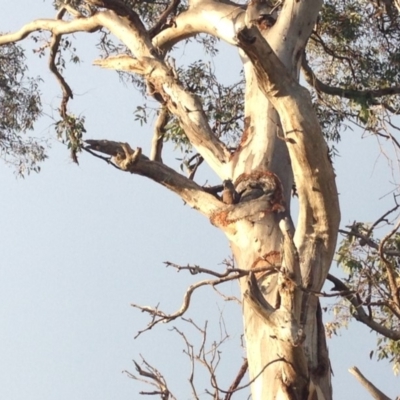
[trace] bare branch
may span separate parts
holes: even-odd
[[[209,217],[217,210],[225,205],[214,196],[204,191],[202,187],[162,163],[150,160],[145,156],[141,154],[134,161],[135,152],[126,144],[112,141],[102,140],[85,140],[88,145],[84,149],[103,153],[112,156],[112,161],[122,169],[134,174],[142,175],[153,180],[179,195],[183,200],[191,206]]]
[[[250,380],[247,384],[237,387],[232,391],[228,390],[224,390],[220,388],[218,388],[219,391],[228,395],[232,395],[234,393],[244,389],[251,386],[263,373],[266,369],[266,368],[275,363],[278,362],[288,363],[288,361],[284,359],[286,358],[280,357],[275,359],[263,366],[263,368],[255,375],[253,379]]]
[[[195,360],[194,347],[189,341],[184,333],[177,328],[173,326],[172,330],[176,331],[182,338],[184,341],[186,345],[186,351],[185,351],[190,360],[191,368],[189,379],[188,378],[192,391],[193,395],[196,400],[199,400],[199,396],[198,396],[194,382],[195,368]],[[195,326],[193,322],[190,320],[185,320],[188,322]]]
[[[168,267],[171,267],[176,269],[179,273],[182,270],[188,270],[192,275],[196,275],[200,273],[203,273],[211,275],[220,278],[224,278],[232,274],[232,273],[236,273],[241,274],[244,270],[233,268],[227,268],[224,272],[220,273],[217,272],[213,270],[201,267],[197,265],[191,266],[193,265],[190,265],[182,266],[175,263],[169,262],[168,261],[163,263]]]
[[[168,28],[160,32],[153,40],[154,45],[164,51],[167,51],[179,42],[200,33],[207,33],[219,38],[233,45],[237,45],[237,41],[236,37],[237,33],[244,25],[244,11],[242,5],[226,4],[226,2],[214,1],[210,0],[199,3],[192,6],[186,11],[180,14],[174,19],[174,23]]]
[[[164,377],[157,369],[152,366],[142,357],[142,361],[147,369],[143,369],[136,361],[133,361],[135,365],[136,370],[140,376],[144,378],[139,378],[133,374],[127,371],[123,371],[132,379],[137,380],[145,383],[155,387],[159,390],[150,392],[142,391],[141,390],[140,394],[145,395],[159,395],[162,400],[176,399],[172,394],[168,388],[167,384]]]
[[[149,330],[159,323],[166,323],[182,316],[188,310],[193,292],[197,289],[203,286],[216,286],[229,281],[236,280],[244,276],[249,275],[250,271],[238,269],[230,269],[221,274],[220,278],[200,281],[190,285],[185,293],[181,307],[176,311],[174,313],[168,314],[156,308],[146,306],[142,306],[135,304],[131,304],[131,306],[149,314],[152,316],[152,320],[145,329],[138,332],[137,337],[144,332]],[[264,272],[268,270],[271,273],[275,273],[276,269],[269,267],[261,267],[253,270],[252,272]],[[178,267],[182,269],[194,270],[192,267]],[[217,273],[211,272],[212,276]],[[200,266],[198,270],[202,270]],[[209,270],[203,270],[208,272]]]
[[[237,375],[233,382],[229,388],[224,400],[231,400],[232,396],[237,390],[241,382],[247,371],[248,367],[248,361],[246,358],[243,362],[242,366],[241,366]]]
[[[94,32],[101,28],[101,17],[104,12],[102,13],[98,13],[90,17],[84,18],[74,19],[70,21],[43,19],[33,21],[25,25],[18,31],[13,33],[1,35],[0,38],[0,45],[16,42],[23,40],[31,33],[42,30],[52,32],[55,36],[80,32]]]
[[[190,159],[187,166],[188,170],[188,178],[192,180],[193,180],[198,169],[201,164],[203,163],[204,159],[200,154],[197,154],[193,156],[195,160],[195,162],[194,164],[190,164]]]
[[[108,164],[121,171],[123,170],[118,166],[112,162],[112,157],[105,157],[98,154],[91,150],[87,147],[83,147],[83,150],[87,152],[93,156],[100,159],[104,161]]]
[[[374,399],[379,400],[392,400],[388,397],[367,379],[364,376],[358,369],[357,367],[353,367],[349,369],[350,373],[355,376],[358,381],[363,385],[372,396]]]
[[[273,48],[280,42],[284,40],[285,45],[279,57],[290,73],[293,77],[297,77],[298,67],[301,55],[307,43],[317,20],[318,14],[323,4],[323,0],[307,0],[303,1],[291,0],[285,0],[276,22],[270,30],[271,32],[268,37],[269,43]]]

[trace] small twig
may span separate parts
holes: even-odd
[[[128,371],[122,371],[125,373],[131,378],[145,383],[152,386],[156,387],[158,390],[150,392],[145,391],[141,391],[140,394],[145,395],[160,395],[162,400],[176,399],[170,391],[167,385],[166,381],[164,377],[157,369],[152,366],[141,356],[143,364],[144,364],[147,370],[143,369],[137,362],[133,360],[136,370],[140,376],[144,378],[141,378],[138,377]]]
[[[219,278],[223,278],[233,273],[246,273],[247,270],[232,268],[227,268],[224,272],[220,273],[217,272],[213,270],[204,268],[197,265],[192,266],[190,265],[185,266],[181,266],[175,263],[169,262],[168,261],[163,263],[168,267],[172,267],[178,270],[178,272],[182,270],[187,270],[193,275],[195,275],[201,273],[205,273]],[[263,270],[265,270],[265,267],[263,267]]]
[[[276,359],[269,362],[265,365],[264,366],[257,375],[246,384],[238,387],[232,391],[228,390],[224,390],[220,388],[217,389],[220,391],[226,394],[232,394],[239,391],[244,389],[252,385],[256,380],[259,376],[261,376],[267,367],[277,362],[287,362],[284,357],[280,357]]]
[[[85,146],[81,148],[83,150],[98,158],[103,160],[104,161],[108,164],[112,166],[117,169],[122,171],[122,169],[114,163],[112,161],[112,157],[105,157],[98,154],[94,152],[86,146]]]
[[[398,204],[397,203],[395,195],[394,198],[396,205],[391,209],[385,213],[379,218],[374,222],[368,230],[366,234],[366,236],[370,236],[373,231],[374,228],[381,222],[387,222],[386,217],[392,213],[399,209],[400,205]]]
[[[226,301],[233,301],[240,305],[242,304],[242,301],[235,296],[228,296],[223,293],[220,291],[214,286],[213,287],[214,291]]]
[[[187,347],[186,353],[190,360],[191,368],[190,374],[188,379],[191,387],[193,395],[196,400],[200,400],[199,399],[195,386],[194,382],[195,368],[195,363],[194,348],[193,346],[189,341],[184,333],[177,328],[173,326],[172,330],[176,331],[182,338],[186,345],[186,349]]]

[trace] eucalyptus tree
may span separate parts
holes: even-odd
[[[0,157],[7,163],[15,167],[16,174],[23,175],[32,171],[40,171],[40,162],[46,158],[45,149],[45,143],[31,137],[25,137],[21,136],[21,132],[26,132],[33,129],[34,123],[41,113],[40,93],[38,89],[38,79],[32,79],[27,76],[27,69],[24,63],[24,53],[22,49],[14,44],[4,47],[0,47]]]
[[[0,36],[3,53],[17,48],[14,44],[40,32],[49,32],[48,43],[40,49],[49,52],[49,67],[59,83],[63,93],[56,130],[69,146],[74,161],[82,149],[101,158],[123,171],[147,177],[175,193],[226,234],[236,262],[224,276],[218,275],[215,283],[238,278],[242,295],[245,339],[253,399],[332,399],[331,372],[319,297],[334,257],[340,221],[339,203],[331,157],[333,147],[328,147],[326,140],[338,140],[342,124],[358,124],[375,134],[393,138],[388,128],[398,129],[390,118],[399,111],[398,87],[392,85],[398,81],[399,43],[399,10],[396,2],[353,1],[289,0],[275,2],[252,0],[248,3],[208,0],[137,1],[133,0],[72,0],[55,2],[57,13],[54,19],[38,19],[22,26],[20,30]],[[74,92],[62,74],[65,63],[62,52],[71,48],[71,33],[85,32],[98,38],[99,58],[93,62],[95,66],[118,71],[146,96],[152,96],[159,104],[150,155],[108,136],[103,140],[89,140],[90,133],[85,133],[84,118],[73,115],[67,108]],[[234,85],[222,85],[204,63],[199,62],[186,66],[176,66],[168,56],[173,47],[192,38],[201,41],[206,51],[214,55],[216,39],[237,48],[243,63],[243,74]],[[385,259],[378,288],[389,284],[387,303],[379,307],[394,310],[391,326],[377,331],[384,335],[398,330],[399,296],[394,259]],[[187,176],[163,163],[163,141],[173,141],[185,150],[184,166]],[[355,291],[353,281],[344,282],[329,276],[345,299],[351,302],[356,319],[365,304]],[[209,187],[196,183],[196,172],[204,161],[222,181],[220,185]],[[180,317],[187,308],[188,300],[178,312],[170,315],[148,307],[141,308],[153,316],[150,325]],[[295,225],[291,216],[291,196],[298,195],[299,214]],[[37,99],[34,110],[20,106],[34,121],[39,111]],[[351,237],[370,239],[371,233],[352,230]],[[375,330],[374,314],[362,320]],[[145,118],[145,106],[138,108],[138,118]],[[9,123],[12,132],[23,129],[17,124]],[[300,85],[301,70],[309,88]],[[383,258],[387,249],[381,245]],[[389,340],[399,340],[393,333]]]

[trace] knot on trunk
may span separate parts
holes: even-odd
[[[243,173],[235,181],[234,186],[239,198],[239,202],[245,202],[259,198],[262,196],[266,196],[271,206],[271,211],[277,212],[281,212],[285,211],[285,203],[283,197],[283,192],[282,185],[277,175],[269,171],[256,170],[250,173]]]
[[[119,152],[115,155],[113,159],[116,164],[123,170],[125,171],[129,171],[132,166],[136,164],[143,150],[139,147],[135,150],[132,149],[128,143],[121,143],[121,147],[123,151],[123,153]]]
[[[269,214],[273,212],[281,213],[285,211],[285,202],[283,196],[283,191],[281,183],[278,177],[273,172],[256,170],[250,173],[244,173],[239,176],[233,184],[231,180],[225,180],[223,183],[223,191],[221,199],[227,206],[221,208],[212,215],[210,219],[214,225],[223,228],[240,220],[246,220],[253,223],[259,221]]]
[[[269,326],[272,332],[271,337],[283,342],[290,343],[294,348],[299,346],[305,341],[305,334],[303,330],[300,326],[296,318],[291,309],[286,307],[285,300],[281,303],[280,307],[276,309],[269,304],[264,297],[258,285],[258,283],[254,273],[250,272],[247,282],[248,288],[245,292],[244,296],[256,314],[263,320],[265,324]],[[284,291],[281,295],[285,296]],[[293,287],[288,288],[293,290]]]

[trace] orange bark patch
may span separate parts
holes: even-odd
[[[277,175],[269,171],[256,170],[250,173],[242,173],[236,180],[234,184],[235,188],[239,189],[241,187],[249,185],[255,182],[261,186],[265,192],[272,192],[273,194],[270,200],[271,211],[276,212],[283,212],[285,209],[285,202],[283,196],[283,188],[280,180]]]
[[[264,271],[260,271],[255,273],[256,278],[259,279],[266,275],[269,271],[268,270],[273,268],[274,267],[279,267],[281,262],[281,253],[278,251],[272,251],[270,252],[265,254],[257,258],[253,263],[250,268],[251,269],[260,268],[264,267],[267,269]]]

